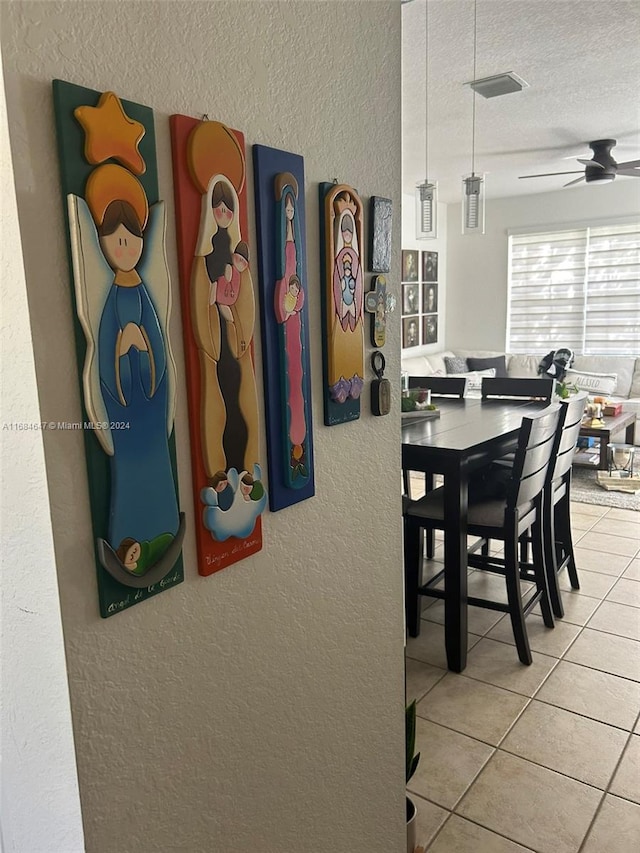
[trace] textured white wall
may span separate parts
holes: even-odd
[[[0,75],[0,258],[0,523],[2,550],[1,664],[2,670],[1,717],[1,762],[2,796],[0,846],[4,853],[80,853],[84,848],[64,652],[42,434],[32,426],[41,423],[8,133],[4,86]]]
[[[486,235],[463,236],[460,232],[460,204],[448,205],[448,287],[446,339],[448,348],[500,350],[505,348],[508,286],[508,229],[561,227],[577,223],[601,222],[614,217],[637,216],[640,209],[640,187],[630,179],[620,178],[613,184],[600,187],[581,187],[520,197],[487,200],[486,206]]]
[[[400,506],[396,485],[400,461],[399,415],[372,418],[366,393],[361,421],[328,429],[322,426],[319,256],[317,182],[337,178],[355,185],[364,197],[377,193],[400,202],[400,7],[397,2],[112,2],[16,2],[2,5],[2,33],[10,127],[42,419],[76,421],[81,415],[50,85],[54,76],[152,106],[155,110],[161,196],[169,206],[168,254],[175,295],[172,334],[178,358],[181,346],[168,117],[173,112],[210,116],[245,131],[247,140],[285,148],[305,155],[317,497],[264,519],[264,551],[207,579],[196,576],[193,528],[185,541],[186,583],[106,621],[99,618],[82,438],[77,432],[46,433],[44,437],[86,843],[88,852],[295,853],[308,847],[316,853],[394,853],[403,849],[404,813],[403,635]],[[192,515],[186,398],[180,395],[176,431],[182,509]],[[399,375],[399,314],[392,316],[385,350],[389,376]],[[399,281],[400,223],[394,234],[392,283]],[[256,340],[257,372],[261,375],[260,340]]]

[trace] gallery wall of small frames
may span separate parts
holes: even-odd
[[[433,251],[402,250],[402,292],[401,296],[402,308],[402,345],[403,349],[424,345],[438,343],[438,253]]]
[[[304,161],[301,155],[259,145],[253,147],[255,182],[248,186],[244,133],[208,118],[174,114],[170,120],[176,217],[170,220],[164,200],[159,198],[153,109],[57,79],[53,84],[63,207],[67,230],[78,374],[86,422],[98,425],[84,434],[101,616],[109,617],[184,582],[182,545],[187,525],[196,531],[198,574],[209,576],[263,549],[263,512],[281,510],[315,495],[311,389],[310,334],[322,334],[325,426],[344,424],[360,417],[360,398],[368,382],[373,415],[390,411],[390,385],[383,377],[387,313],[396,305],[388,279],[391,255],[392,200],[374,196],[369,201],[369,223],[365,232],[365,203],[353,186],[336,181],[319,184],[323,323],[312,327],[308,316]],[[179,397],[185,397],[189,413],[193,490],[191,507],[181,512],[173,418]],[[165,254],[166,228],[176,229],[184,338],[170,340],[171,284]],[[260,455],[259,378],[253,365],[257,308],[261,316],[266,414],[266,460]],[[248,244],[248,192],[256,194],[258,246]],[[186,381],[183,388],[172,352],[179,346],[185,351]],[[423,295],[421,305],[437,315],[437,284],[433,296]],[[420,287],[416,251],[408,286]],[[267,464],[269,489],[262,478]]]

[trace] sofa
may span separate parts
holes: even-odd
[[[640,416],[640,356],[591,356],[576,355],[571,367],[574,376],[569,373],[566,381],[573,381],[576,373],[583,377],[583,382],[577,382],[577,386],[594,394],[600,394],[610,400],[621,401],[625,412],[631,411]],[[404,353],[401,362],[402,373],[411,376],[440,375],[449,375],[445,358],[480,359],[489,359],[504,356],[508,377],[537,377],[541,355],[513,354],[496,351],[474,350],[448,350],[435,353],[412,355]],[[605,393],[589,388],[585,383],[591,382],[601,382],[606,389]],[[634,444],[640,445],[640,430],[636,421]],[[476,369],[476,380],[482,375],[493,375]]]

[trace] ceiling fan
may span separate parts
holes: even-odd
[[[543,177],[554,175],[565,175],[582,173],[580,177],[563,185],[567,187],[582,182],[600,184],[612,182],[617,175],[633,176],[640,177],[640,159],[617,163],[611,155],[611,149],[615,147],[617,141],[613,139],[605,139],[589,142],[588,144],[593,153],[592,159],[576,158],[578,162],[584,165],[586,169],[572,171],[521,176],[520,179]]]

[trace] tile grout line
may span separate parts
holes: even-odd
[[[616,775],[624,757],[626,751],[633,736],[633,730],[637,724],[640,717],[638,713],[634,725],[629,733],[627,740],[625,744],[606,787],[592,819],[588,827],[582,842],[577,853],[582,853],[599,815],[601,812],[607,795],[616,796],[615,794],[610,794],[611,785]]]
[[[520,760],[541,768],[578,783],[597,791],[602,791],[602,789],[592,784],[576,778],[570,775],[546,766],[537,762],[537,761],[512,753],[505,749],[502,749],[502,745],[510,733],[534,700],[537,695],[563,658],[564,657],[560,657],[546,676],[535,691],[532,696],[526,698],[527,702],[515,718],[496,746],[487,743],[477,738],[471,738],[478,742],[491,747],[493,751],[487,759],[481,766],[476,774],[472,778],[462,794],[454,804],[451,811],[452,814],[458,814],[456,810],[462,801],[469,792],[481,773],[486,769],[488,765],[494,758],[497,753],[500,752],[507,755],[511,755]],[[608,785],[610,785],[621,760],[628,745],[632,732],[628,732],[628,736],[610,780]],[[581,629],[569,645],[563,654],[564,655],[568,651],[585,629],[587,627],[582,625]],[[430,720],[428,721],[443,727],[456,733],[470,738],[471,736],[457,731],[439,723],[435,723],[435,721]],[[502,836],[515,843],[521,843],[507,836]],[[606,795],[606,791],[604,791],[601,803],[604,799]],[[488,827],[482,827],[492,832],[494,831]],[[594,816],[599,812],[600,804],[599,805]],[[474,679],[469,676],[465,676],[478,681],[480,679]],[[459,815],[465,819],[467,819],[464,815]],[[449,821],[447,820],[443,825],[443,827]],[[605,599],[600,599],[601,604]],[[566,713],[572,713],[574,712],[568,711]],[[587,834],[588,834],[590,826],[587,830]],[[479,682],[483,684],[488,682]],[[619,730],[617,727],[611,727]],[[515,694],[519,696],[523,694]],[[494,833],[498,835],[500,833]],[[482,824],[477,825],[482,826]],[[437,837],[437,834],[434,839]]]
[[[565,711],[583,719],[602,724],[607,726],[617,731],[628,733],[633,733],[633,729],[629,729],[619,725],[590,716],[588,714],[572,710],[560,705],[557,705],[544,699],[536,698],[534,700],[549,707],[550,707]]]
[[[506,692],[525,700],[525,703],[496,745],[492,744],[442,723],[419,714],[420,718],[434,725],[438,725],[447,730],[464,737],[468,737],[489,748],[491,752],[465,788],[463,792],[450,809],[435,803],[432,804],[448,813],[444,821],[430,840],[426,849],[430,850],[454,814],[462,819],[478,826],[494,835],[519,844],[525,849],[533,850],[505,835],[481,824],[475,820],[464,815],[460,815],[455,811],[469,792],[479,777],[493,760],[498,752],[507,755],[511,755],[520,760],[581,784],[597,791],[603,791],[598,786],[541,764],[536,761],[518,755],[503,748],[505,740],[530,706],[534,700],[551,707],[557,708],[587,720],[591,720],[608,726],[615,731],[625,731],[627,736],[606,788],[603,792],[593,817],[580,846],[578,853],[582,851],[597,817],[601,810],[606,795],[610,793],[611,786],[633,736],[633,726],[629,729],[614,725],[609,722],[590,717],[586,714],[580,713],[546,701],[537,697],[562,660],[574,666],[580,666],[586,669],[616,678],[622,678],[626,681],[637,683],[637,679],[632,678],[566,659],[566,656],[579,638],[588,627],[590,631],[610,636],[615,636],[635,642],[639,642],[632,637],[628,637],[589,626],[589,622],[593,619],[605,602],[616,604],[625,605],[627,602],[617,602],[606,598],[631,565],[632,561],[640,556],[640,549],[633,556],[623,555],[618,556],[626,557],[628,561],[619,574],[611,575],[602,572],[598,572],[613,579],[609,588],[599,596],[588,595],[583,597],[592,599],[597,603],[593,611],[581,626],[567,620],[565,624],[572,625],[579,629],[576,635],[558,657],[542,652],[535,653],[555,659],[553,665],[530,697],[515,690],[463,673],[456,674],[460,677],[475,681]],[[418,701],[425,699],[438,685],[442,683],[449,670],[430,663],[419,658],[414,658],[417,662],[443,670],[442,674],[427,689],[420,697]],[[507,616],[502,616],[482,633],[477,634],[483,639],[488,639],[516,648],[507,641],[488,636],[499,622]],[[604,519],[612,508],[608,508],[601,516],[593,516],[595,522],[586,530],[581,532],[581,538],[595,527],[598,522]],[[428,608],[421,610],[421,618],[433,625],[438,625],[444,631],[443,624],[429,619],[427,614]],[[428,802],[433,802],[428,797],[417,794]],[[619,797],[629,802],[635,802],[624,797]],[[595,552],[597,549],[590,549],[586,546],[581,546]],[[601,552],[604,559],[607,555]],[[432,604],[438,604],[436,599]],[[624,539],[629,537],[617,536]],[[627,580],[636,580],[632,577]],[[618,534],[607,534],[615,536]]]
[[[527,853],[541,853],[533,848],[516,841],[504,834],[495,830],[491,829],[480,823],[475,819],[451,811],[449,815],[432,839],[424,853],[428,853],[428,851],[441,833],[446,825],[453,816],[477,826],[495,836],[500,837],[512,843],[517,844]]]
[[[636,637],[628,637],[627,635],[617,634],[615,632],[606,630],[607,629],[593,627],[589,624],[597,614],[603,605],[608,603],[625,607],[630,607],[635,610],[640,610],[640,606],[631,605],[621,602],[617,602],[607,598],[603,598],[592,614],[584,627],[602,633],[620,637],[624,639],[629,639],[640,643],[640,634]]]

